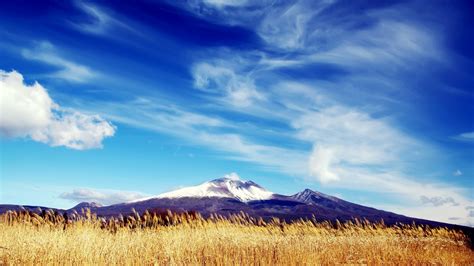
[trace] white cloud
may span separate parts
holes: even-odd
[[[337,181],[341,178],[333,170],[333,163],[335,163],[334,152],[331,148],[328,148],[321,145],[314,146],[312,154],[309,159],[309,167],[310,175],[315,176],[320,182],[325,183],[333,181]]]
[[[64,146],[73,149],[82,150],[102,147],[102,141],[104,138],[113,136],[115,132],[115,127],[97,115],[88,115],[74,111],[72,112],[63,110],[59,112],[54,112],[53,116],[48,126],[30,133],[31,138],[36,141],[46,143],[52,146]]]
[[[1,103],[0,122],[1,133],[8,136],[24,136],[38,128],[45,128],[50,122],[52,114],[52,110],[54,107],[54,103],[44,88],[39,83],[35,82],[32,86],[23,85],[23,76],[19,73],[15,71],[8,73],[0,70],[0,91],[1,95],[0,99]]]
[[[120,203],[127,202],[139,199],[146,197],[144,194],[137,192],[124,191],[106,190],[101,190],[86,188],[81,188],[79,189],[75,189],[71,192],[65,192],[59,195],[60,198],[69,200],[76,203],[85,202],[93,202],[100,203],[104,205],[108,205]]]
[[[399,159],[403,152],[406,157],[411,155],[410,148],[415,147],[416,143],[408,137],[399,132],[382,119],[375,119],[366,113],[338,105],[328,107],[323,107],[316,111],[306,111],[293,121],[292,125],[296,130],[296,137],[306,141],[314,143],[313,151],[309,161],[310,174],[323,183],[340,180],[343,176],[340,169],[350,169],[355,171],[359,168],[376,167],[383,168]],[[349,175],[344,178],[351,178]]]
[[[22,75],[16,71],[8,72],[0,70],[0,106],[1,110],[0,115],[0,131],[4,136],[11,137],[29,137],[36,141],[48,144],[52,146],[64,146],[73,149],[81,150],[102,147],[102,140],[107,137],[113,136],[115,132],[115,127],[97,115],[88,115],[76,111],[64,109],[55,103],[50,97],[46,89],[36,82],[30,86],[24,83]]]
[[[60,68],[61,69],[51,74],[50,76],[62,79],[73,82],[84,82],[90,80],[96,76],[89,67],[67,60],[58,55],[55,48],[51,43],[47,42],[42,42],[33,49],[23,49],[22,54],[26,59],[40,61],[47,64]]]

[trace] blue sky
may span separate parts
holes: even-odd
[[[183,186],[193,185],[234,172],[277,193],[293,194],[307,187],[351,201],[412,216],[459,224],[474,225],[474,103],[474,60],[473,5],[469,1],[376,1],[297,1],[198,0],[194,1],[83,2],[43,1],[5,2],[0,9],[0,88],[1,96],[0,203],[33,204],[67,208],[82,200],[94,200],[109,204],[157,194]]]

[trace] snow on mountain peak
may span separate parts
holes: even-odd
[[[206,182],[196,186],[186,187],[164,193],[154,197],[149,198],[147,199],[156,198],[171,198],[194,197],[218,197],[233,198],[245,202],[255,200],[264,200],[273,198],[273,193],[263,188],[257,184],[251,181],[244,181],[235,173],[232,173],[225,175],[221,178]]]

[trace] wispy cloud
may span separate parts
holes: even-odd
[[[194,66],[193,70],[193,74],[196,88],[208,93],[222,97],[221,99],[226,103],[239,107],[245,107],[250,105],[254,102],[264,100],[265,96],[261,92],[257,91],[256,87],[252,78],[239,75],[235,71],[231,65],[226,66],[224,65],[204,63],[201,63]]]
[[[446,198],[440,197],[431,197],[421,196],[420,198],[423,204],[432,204],[435,206],[439,206],[449,204],[455,206],[459,206],[459,203],[455,201],[452,197],[444,197]]]
[[[97,76],[97,72],[93,72],[89,67],[74,62],[66,59],[62,57],[58,54],[57,50],[51,43],[47,42],[40,42],[37,46],[32,49],[23,49],[22,54],[24,58],[31,60],[39,61],[59,68],[60,69],[49,76],[53,77],[58,78],[73,82],[84,82],[89,80]]]
[[[220,156],[225,158],[255,163],[269,170],[285,172],[292,175],[296,174],[305,175],[307,171],[306,162],[307,154],[298,150],[294,150],[274,145],[264,145],[252,139],[249,134],[244,134],[253,126],[243,123],[239,124],[219,117],[213,117],[181,108],[171,104],[163,103],[158,99],[144,104],[139,98],[125,103],[101,103],[92,108],[110,120],[153,131],[168,134],[179,137],[194,145],[204,146],[221,152]]]
[[[453,137],[453,139],[460,141],[466,142],[469,143],[474,143],[474,132],[465,132]]]
[[[126,191],[105,190],[101,190],[88,188],[79,188],[69,192],[64,192],[58,196],[60,198],[69,200],[75,203],[86,202],[93,202],[100,203],[104,205],[110,205],[120,203],[127,202],[139,199],[146,197],[146,195],[138,192]]]
[[[438,47],[434,35],[430,33],[427,29],[417,25],[397,21],[387,20],[380,20],[375,27],[360,31],[341,41],[341,43],[332,48],[320,53],[315,53],[311,56],[311,60],[345,66],[354,69],[366,69],[370,66],[379,68],[382,67],[394,70],[398,69],[401,70],[418,65],[418,60],[423,59],[441,60],[442,56],[441,54],[442,50]]]
[[[245,6],[249,4],[249,1],[247,0],[203,0],[203,3],[207,5],[213,6],[218,8],[229,7],[234,7]]]
[[[102,8],[95,4],[83,1],[79,1],[75,3],[77,7],[89,16],[89,19],[79,22],[71,22],[74,27],[79,30],[86,33],[101,35],[106,35],[114,28],[119,28],[137,34],[135,30],[124,22],[118,19],[116,13],[115,15],[111,15]]]
[[[463,174],[458,168],[457,170],[453,172],[453,176],[459,176],[463,175]]]
[[[415,205],[392,205],[374,204],[377,208],[390,210],[394,212],[403,214],[411,217],[415,217],[423,219],[442,221],[442,222],[451,223],[461,224],[469,226],[474,226],[474,219],[463,209],[462,204],[459,206],[445,205],[437,206],[423,205],[419,206]],[[457,219],[452,219],[454,217]]]
[[[306,49],[312,45],[308,43],[308,38],[314,36],[313,31],[317,30],[310,23],[311,19],[318,15],[322,11],[337,1],[327,0],[314,2],[310,1],[296,1],[292,4],[288,5],[279,6],[267,11],[265,16],[260,23],[257,32],[269,45],[280,49],[289,50],[297,50]]]

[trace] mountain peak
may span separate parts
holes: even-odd
[[[145,199],[141,199],[140,201],[156,198],[182,198],[186,197],[197,198],[213,197],[226,198],[232,198],[244,202],[255,200],[264,200],[273,198],[274,193],[267,190],[252,181],[246,181],[242,179],[235,173],[230,173],[220,178],[209,181],[196,186],[186,187],[182,188]]]

